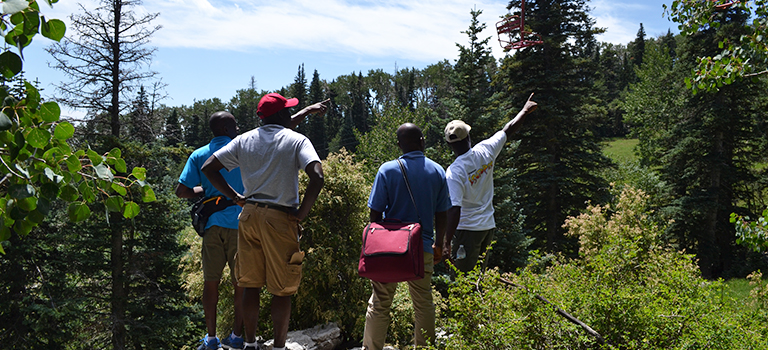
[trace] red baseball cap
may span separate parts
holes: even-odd
[[[277,93],[270,93],[263,96],[260,101],[258,105],[257,111],[257,115],[262,119],[266,118],[278,112],[284,108],[297,106],[300,101],[296,98],[287,99],[281,95]]]

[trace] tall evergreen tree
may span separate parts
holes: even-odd
[[[409,69],[408,68],[397,71],[393,78],[394,82],[394,87],[398,103],[402,106],[411,110],[412,112],[415,108],[416,101],[415,92],[416,88],[415,84],[416,70],[413,68]]]
[[[353,128],[363,133],[367,132],[370,128],[370,95],[361,72],[360,71],[356,77],[353,76],[353,83],[349,92],[351,103],[348,114],[352,121]]]
[[[478,37],[486,27],[486,23],[480,23],[478,17],[482,14],[482,10],[470,10],[471,20],[469,28],[461,33],[468,35],[469,43],[466,47],[457,43],[459,51],[459,57],[454,67],[454,78],[455,96],[461,109],[453,118],[461,119],[473,127],[473,136],[485,138],[495,131],[496,123],[484,118],[493,90],[491,84],[491,76],[495,73],[496,65],[488,44],[490,37],[482,39]]]
[[[339,87],[335,79],[328,84],[328,97],[330,100],[329,108],[324,117],[325,121],[326,138],[328,141],[328,147],[329,153],[334,152],[340,149],[337,141],[334,146],[334,140],[338,140],[337,136],[343,122],[343,118],[342,113],[338,99],[340,96]]]
[[[136,98],[133,102],[133,106],[129,114],[126,122],[129,132],[124,138],[128,140],[135,140],[146,144],[155,141],[161,132],[162,120],[159,116],[155,114],[151,105],[149,94],[143,85],[138,88],[139,90]]]
[[[338,136],[338,148],[344,148],[352,153],[356,152],[358,142],[355,134],[355,130],[353,118],[351,113],[346,113],[343,117],[343,122],[340,130]]]
[[[515,154],[505,166],[519,170],[517,177],[520,188],[520,199],[526,219],[525,227],[536,240],[534,246],[550,252],[562,251],[576,253],[575,242],[564,239],[562,225],[567,216],[577,214],[588,201],[599,201],[601,191],[608,187],[604,180],[594,175],[596,169],[607,167],[610,161],[601,154],[599,141],[594,132],[594,120],[581,108],[589,102],[596,67],[591,57],[596,46],[594,36],[602,31],[594,26],[594,22],[589,16],[585,0],[559,0],[526,2],[526,23],[534,33],[540,33],[545,43],[517,51],[514,55],[505,57],[499,72],[493,83],[500,93],[495,103],[505,114],[506,121],[513,117],[531,93],[535,92],[534,100],[539,103],[539,109],[528,118],[520,134],[521,142]],[[510,8],[520,5],[512,1]]]
[[[307,123],[307,136],[314,146],[321,159],[325,159],[328,154],[328,145],[325,128],[325,116],[321,115],[313,115],[308,117]],[[310,103],[314,103],[319,102],[325,99],[325,95],[318,72],[315,69],[310,85],[308,98]]]
[[[640,67],[643,62],[643,58],[645,50],[646,39],[645,38],[646,34],[642,23],[640,23],[640,27],[637,33],[635,40],[628,45],[631,55],[631,61],[635,67]]]
[[[290,86],[288,95],[283,95],[289,98],[296,98],[300,101],[297,106],[292,109],[296,111],[300,110],[309,104],[307,100],[308,95],[307,86],[307,81],[304,68],[304,64],[301,64],[298,68],[297,74],[293,82]],[[299,132],[306,135],[307,133],[307,118],[295,129]]]
[[[172,112],[168,116],[166,120],[164,133],[163,134],[165,142],[167,146],[175,146],[184,141],[177,108],[173,108]]]
[[[254,76],[251,76],[248,87],[244,89],[238,89],[234,97],[232,97],[227,107],[229,111],[233,114],[241,131],[244,132],[255,128],[260,125],[260,118],[256,115],[259,99],[266,93],[257,91],[257,84]]]

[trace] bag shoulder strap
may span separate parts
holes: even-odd
[[[399,157],[397,160],[401,170],[401,172],[405,181],[410,197],[416,211],[420,224],[421,220],[417,206],[411,189],[407,175],[406,170],[402,161]]]

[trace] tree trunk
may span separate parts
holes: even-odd
[[[120,112],[119,102],[120,84],[120,46],[121,40],[120,35],[120,31],[122,0],[113,0],[114,34],[112,45],[112,64],[113,66],[111,70],[112,75],[111,80],[111,97],[110,116],[111,134],[118,139],[120,136],[120,122],[119,118]]]
[[[718,243],[717,221],[719,216],[722,167],[723,145],[723,131],[718,131],[715,135],[713,149],[714,157],[710,172],[709,202],[701,238],[700,242],[699,257],[702,274],[704,278],[713,278],[719,276],[722,272],[722,253]]]
[[[553,253],[559,250],[560,231],[563,223],[559,220],[560,216],[559,193],[559,187],[556,180],[550,180],[551,182],[546,189],[546,219],[545,226],[548,252]],[[548,149],[550,157],[548,167],[548,172],[555,173],[557,170],[557,164],[559,161],[559,145],[555,142],[550,142]],[[557,139],[551,127],[548,127],[546,132],[548,141]]]
[[[112,341],[114,350],[121,350],[125,349],[126,328],[125,327],[126,301],[126,295],[124,282],[123,265],[123,237],[121,228],[117,225],[118,219],[115,214],[113,216],[111,229],[112,233],[112,247],[111,251],[112,279],[111,313],[112,325]]]

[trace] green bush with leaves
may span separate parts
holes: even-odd
[[[90,149],[74,150],[67,142],[74,134],[75,128],[71,123],[60,120],[61,109],[56,102],[44,101],[36,87],[21,78],[22,60],[15,52],[5,51],[0,56],[0,73],[4,79],[0,87],[0,98],[2,102],[0,113],[0,217],[0,242],[7,241],[13,232],[25,237],[38,225],[49,212],[52,202],[59,199],[70,203],[67,210],[69,219],[74,222],[83,221],[91,215],[89,205],[102,201],[110,211],[121,212],[127,219],[138,215],[139,207],[129,189],[135,186],[140,188],[139,200],[150,202],[154,200],[154,193],[146,183],[146,170],[136,167],[129,174],[119,148],[100,154]],[[44,37],[58,41],[63,38],[66,28],[62,21],[55,19],[48,20],[40,13],[39,2],[26,0],[4,0],[0,26],[6,43],[21,51],[30,44],[36,34],[41,33]],[[23,91],[14,91],[4,83],[12,79],[20,79]],[[52,0],[43,2],[49,5],[58,1]],[[0,244],[0,254],[4,250]]]
[[[323,168],[325,180],[323,189],[303,225],[304,229],[300,244],[306,255],[303,265],[303,277],[301,286],[294,299],[291,321],[293,329],[302,329],[329,322],[338,323],[346,340],[360,339],[362,335],[366,305],[371,292],[369,281],[359,276],[357,270],[362,240],[362,230],[368,220],[367,202],[371,184],[363,175],[364,164],[355,160],[352,155],[343,150],[329,155],[323,162]],[[300,178],[302,190],[306,186],[308,179],[303,172]]]
[[[503,275],[518,288],[501,283],[498,271],[474,272],[459,277],[451,290],[443,326],[448,333],[441,346],[450,349],[678,349],[759,349],[765,346],[764,323],[759,314],[747,312],[721,299],[722,282],[703,280],[692,256],[667,248],[662,240],[663,226],[657,224],[648,209],[647,195],[631,187],[625,187],[612,205],[600,206],[590,205],[584,214],[567,219],[565,226],[569,235],[578,237],[581,245],[579,259],[557,258],[540,273],[534,273],[535,266],[530,266],[516,275]],[[590,327],[601,336],[601,340],[557,314],[553,306],[566,311]],[[543,303],[540,297],[547,300],[552,304]]]

